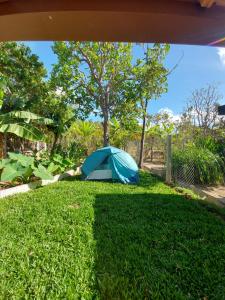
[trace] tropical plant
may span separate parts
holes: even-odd
[[[8,113],[0,114],[0,132],[5,133],[12,133],[18,136],[28,140],[35,141],[39,141],[44,140],[44,135],[41,130],[36,126],[38,125],[48,125],[53,123],[52,119],[45,118],[30,112],[26,111],[13,111]],[[35,127],[34,123],[37,123]]]
[[[76,167],[76,163],[71,159],[70,158],[66,158],[62,155],[57,153],[50,155],[47,153],[43,154],[42,153],[42,157],[39,160],[43,166],[45,166],[47,170],[53,174],[61,173],[65,171],[70,169],[74,169]]]
[[[3,145],[1,146],[2,150],[3,157],[5,157],[7,152],[7,148],[6,135],[7,133],[11,133],[22,138],[32,141],[40,141],[44,140],[45,136],[40,128],[39,129],[40,125],[45,125],[52,124],[52,120],[47,118],[42,117],[33,113],[26,111],[12,111],[8,113],[0,113],[0,131],[2,134]]]
[[[76,145],[79,147],[80,145],[85,151],[85,155],[87,155],[91,152],[97,148],[102,144],[101,137],[101,126],[98,122],[85,121],[80,120],[73,123],[68,131],[65,136],[66,141],[76,141]]]
[[[86,149],[80,144],[76,142],[72,142],[64,148],[61,144],[58,144],[56,148],[55,147],[54,152],[45,151],[41,151],[37,153],[38,161],[43,165],[51,172],[54,174],[66,171],[70,169],[74,169],[80,165],[86,155]]]
[[[44,180],[49,180],[53,179],[53,178],[50,171],[46,169],[43,165],[36,161],[34,157],[25,156],[25,155],[18,153],[9,152],[8,154],[8,158],[4,159],[0,161],[1,177],[1,181],[8,181],[12,182],[16,180],[16,181],[27,182],[31,181],[31,178],[34,177],[40,178]]]

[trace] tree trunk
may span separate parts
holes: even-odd
[[[56,147],[59,137],[59,135],[58,134],[54,134],[54,138],[53,145],[52,146],[50,155],[52,156]]]
[[[150,151],[151,154],[150,155],[150,160],[152,163],[153,159],[153,144],[151,142]]]
[[[108,118],[108,113],[104,113],[103,128],[103,143],[104,147],[110,146],[109,145],[109,133]]]
[[[4,156],[4,134],[2,133],[0,133],[0,158],[1,160]]]
[[[6,158],[7,156],[7,134],[5,133],[3,133],[3,149],[2,150],[3,158]]]
[[[141,140],[140,150],[139,165],[138,163],[139,168],[142,168],[143,166],[144,150],[145,136],[146,120],[146,112],[145,114],[144,112],[143,117],[142,131]]]

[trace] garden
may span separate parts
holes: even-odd
[[[218,105],[222,99],[218,86],[214,83],[193,91],[179,119],[175,119],[168,110],[161,110],[157,113],[150,113],[149,104],[167,92],[169,76],[180,66],[177,62],[169,69],[166,60],[171,48],[168,44],[139,45],[142,55],[137,59],[133,56],[134,45],[126,43],[72,42],[52,42],[52,48],[56,61],[49,73],[38,56],[24,43],[0,42],[0,194],[12,188],[39,182],[52,183],[46,186],[36,185],[35,190],[0,199],[0,299],[221,299],[225,298],[224,254],[225,250],[225,210],[203,201],[188,190],[168,186],[159,178],[143,170],[147,161],[154,162],[158,160],[166,161],[166,137],[172,135],[172,165],[174,175],[182,170],[185,177],[190,165],[193,170],[194,183],[205,185],[225,185],[225,119],[218,115]],[[65,173],[74,172],[81,167],[88,156],[99,148],[113,146],[128,152],[139,166],[140,180],[137,184],[124,184],[112,182],[89,181],[78,175],[64,177]],[[61,178],[61,182],[53,183],[55,177]]]

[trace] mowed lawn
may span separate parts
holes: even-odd
[[[24,194],[0,200],[0,299],[144,299],[225,299],[225,223],[215,210],[195,200],[189,200],[144,172],[139,186],[128,186],[120,184],[89,182],[83,182],[75,179],[58,183]]]

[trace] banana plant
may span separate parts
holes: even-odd
[[[45,118],[35,114],[28,111],[12,111],[12,112],[0,114],[0,132],[3,133],[12,133],[22,138],[32,141],[40,141],[44,140],[44,135],[41,130],[37,127],[38,124],[43,125],[48,125],[53,123],[52,119]]]

